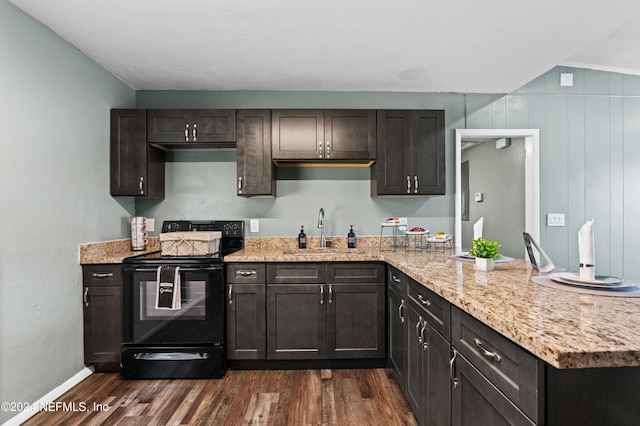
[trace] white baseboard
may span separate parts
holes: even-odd
[[[34,402],[34,406],[43,406],[54,401],[66,392],[89,376],[94,372],[91,368],[86,367],[73,376],[38,400]],[[37,413],[37,411],[27,410],[21,412],[21,413],[5,422],[2,426],[18,426]]]

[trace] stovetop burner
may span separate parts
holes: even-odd
[[[126,263],[138,263],[163,265],[180,264],[184,265],[191,264],[214,263],[222,262],[224,256],[244,248],[244,221],[225,221],[203,220],[192,221],[180,220],[174,220],[172,221],[164,221],[162,227],[162,232],[220,231],[222,235],[220,247],[220,252],[215,254],[195,256],[163,256],[160,251],[128,258],[123,261]]]

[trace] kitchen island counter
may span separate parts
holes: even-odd
[[[395,267],[408,276],[428,288],[552,366],[558,368],[584,368],[640,366],[640,298],[595,296],[548,288],[536,284],[530,279],[539,273],[520,258],[507,263],[497,263],[494,271],[488,272],[475,271],[474,263],[450,259],[450,252],[440,253],[421,251],[382,251],[373,240],[350,253],[337,249],[333,252],[316,253],[291,250],[287,242],[270,244],[268,239],[249,239],[245,249],[225,257],[225,262],[325,262],[348,261],[381,261]]]

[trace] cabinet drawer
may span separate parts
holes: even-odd
[[[405,297],[406,295],[406,282],[407,278],[405,274],[401,273],[400,271],[393,267],[389,265],[387,273],[387,282],[389,287],[395,290],[398,295]]]
[[[413,279],[407,277],[408,283],[407,289],[409,302],[416,306],[419,310],[425,314],[425,318],[432,327],[448,340],[451,338],[451,307],[450,303]]]
[[[542,392],[538,393],[538,387],[542,385],[543,371],[543,363],[519,346],[459,309],[454,307],[452,314],[452,345],[479,371],[498,389],[536,423],[542,418]]]
[[[364,263],[356,262],[347,262],[345,263],[332,263],[327,266],[327,275],[328,283],[385,283],[385,269],[384,264],[373,263],[369,262]]]
[[[266,266],[267,265],[259,263],[241,263],[237,264],[227,264],[227,283],[240,284],[265,284]]]
[[[270,284],[284,284],[289,283],[300,284],[309,283],[313,284],[318,283],[326,283],[326,265],[313,263],[278,263],[267,265],[267,282]]]
[[[83,277],[83,284],[85,287],[100,286],[122,286],[122,264],[97,264],[93,265],[82,265]]]

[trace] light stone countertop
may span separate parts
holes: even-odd
[[[225,262],[278,262],[359,261],[385,261],[453,304],[556,368],[578,368],[640,366],[640,298],[594,296],[549,288],[533,283],[530,278],[539,274],[520,258],[508,263],[498,263],[492,272],[476,271],[473,263],[449,259],[450,249],[443,253],[420,251],[380,251],[377,237],[374,244],[364,245],[350,254],[341,253],[347,249],[336,249],[325,254],[312,254],[314,250],[301,254],[283,254],[283,250],[291,253],[291,243],[254,245],[246,244],[246,249],[225,257]]]
[[[556,368],[578,368],[640,366],[640,298],[594,296],[549,288],[533,283],[530,278],[539,274],[520,259],[507,263],[497,263],[494,271],[486,272],[476,271],[473,263],[449,259],[450,252],[406,251],[400,248],[393,251],[389,239],[385,239],[381,252],[378,237],[359,237],[357,249],[346,249],[346,238],[334,238],[334,247],[319,253],[317,240],[310,236],[308,250],[298,250],[296,238],[246,238],[245,249],[224,257],[226,262],[322,262],[345,261],[383,261],[393,266],[453,304]],[[118,250],[114,242],[87,245],[81,250],[80,263],[120,263],[124,258],[142,253],[131,251],[129,246],[121,242]],[[150,241],[148,251],[159,250],[159,243]]]

